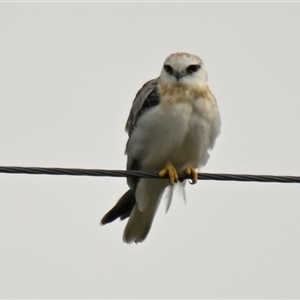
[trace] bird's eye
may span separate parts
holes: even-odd
[[[191,65],[187,67],[187,73],[190,74],[197,72],[200,68],[200,65]]]
[[[164,67],[165,71],[169,74],[172,74],[173,72],[173,68],[169,65],[164,65]]]

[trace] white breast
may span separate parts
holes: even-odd
[[[162,97],[159,105],[153,108],[141,116],[133,133],[129,141],[128,154],[141,162],[143,169],[147,170],[160,171],[168,161],[174,165],[178,172],[182,172],[187,167],[201,167],[206,163],[209,157],[208,150],[212,148],[220,128],[220,117],[215,99],[207,99],[202,97],[192,99],[196,95],[184,93],[185,94],[176,93],[178,101],[170,100],[170,97]]]

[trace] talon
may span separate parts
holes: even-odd
[[[171,163],[167,163],[164,169],[159,172],[159,176],[161,177],[165,177],[168,173],[169,181],[170,185],[172,185],[176,182],[178,181],[178,175],[176,170],[172,164]]]
[[[190,177],[192,180],[191,184],[193,184],[197,183],[198,178],[198,174],[196,170],[192,168],[188,167],[184,170],[185,175],[186,174],[191,176]]]

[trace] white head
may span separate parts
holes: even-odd
[[[188,84],[193,84],[205,83],[207,80],[207,72],[202,60],[198,56],[187,53],[175,53],[167,57],[164,63],[163,68],[161,72],[160,79],[163,82],[167,83]]]

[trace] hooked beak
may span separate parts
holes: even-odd
[[[183,76],[184,75],[179,72],[174,72],[174,75],[176,78],[178,82]]]

